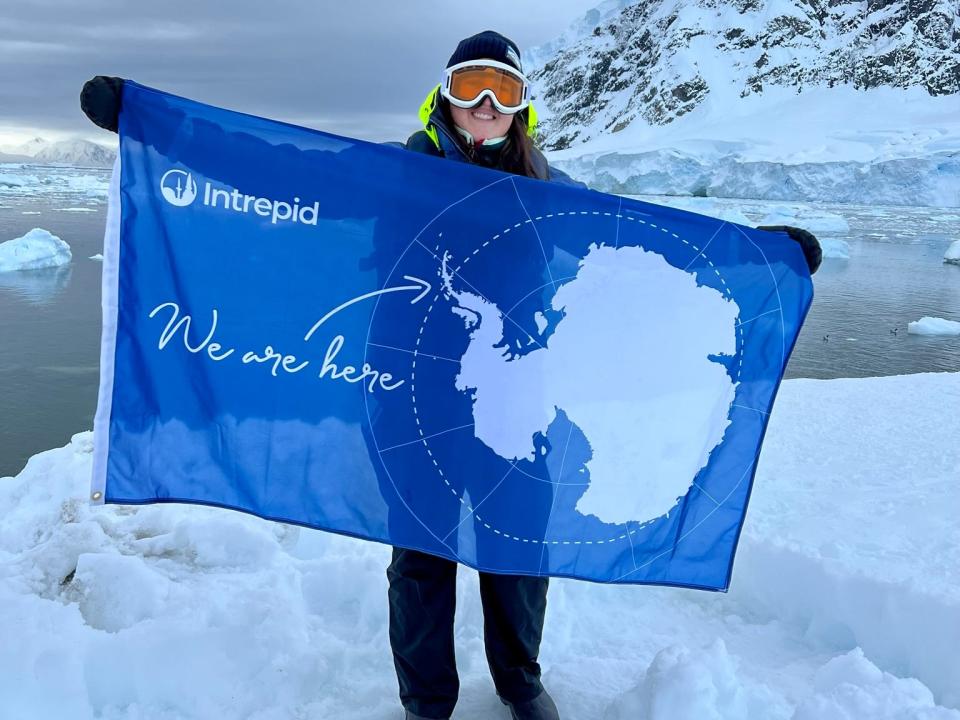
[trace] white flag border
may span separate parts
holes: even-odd
[[[120,235],[122,214],[121,209],[121,148],[118,148],[109,185],[107,218],[104,239],[102,274],[102,329],[100,355],[100,379],[97,408],[94,423],[94,443],[90,501],[94,505],[104,505],[109,445],[109,436],[114,380],[118,306]]]

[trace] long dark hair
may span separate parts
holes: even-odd
[[[539,152],[536,148],[532,138],[528,134],[527,111],[522,111],[515,114],[507,134],[507,140],[501,152],[500,169],[510,173],[540,179],[546,179],[543,168],[538,167],[546,163],[538,163],[534,160]],[[441,110],[448,127],[455,127],[447,99],[441,98]],[[467,157],[474,158],[473,148],[468,147],[459,133],[453,133],[455,139]]]
[[[512,173],[540,179],[545,179],[542,175],[542,170],[538,168],[534,161],[536,150],[533,140],[528,134],[527,111],[522,111],[515,114],[513,121],[508,132],[508,139],[507,144],[503,151],[504,155],[502,161],[504,170]]]

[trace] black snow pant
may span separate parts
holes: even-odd
[[[413,550],[394,548],[392,561],[388,569],[390,617],[390,638],[403,706],[415,714],[427,718],[450,718],[457,700],[459,688],[454,649],[454,624],[457,563]],[[487,659],[498,695],[505,700],[516,703],[532,699],[541,693],[540,668],[537,662],[545,615],[548,578],[492,574],[480,572],[479,577],[484,620],[484,634]]]

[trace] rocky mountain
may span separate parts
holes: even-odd
[[[8,161],[31,162],[47,164],[58,164],[82,167],[110,167],[114,163],[115,151],[95,143],[81,139],[73,139],[58,141],[49,141],[38,137],[20,145],[1,148],[0,161]]]
[[[613,0],[609,0],[592,11],[558,40],[528,52],[525,64],[536,92],[534,99],[543,115],[541,144],[549,150],[567,149],[635,125],[663,126],[703,106],[723,106],[776,89],[800,93],[842,86],[862,91],[873,88],[920,88],[932,97],[960,93],[960,4],[955,0]]]

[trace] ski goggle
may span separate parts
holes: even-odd
[[[475,60],[456,64],[445,70],[441,84],[441,94],[452,104],[462,108],[470,108],[479,104],[485,97],[489,97],[499,112],[506,114],[513,114],[529,106],[529,89],[525,76],[510,65],[491,60]]]

